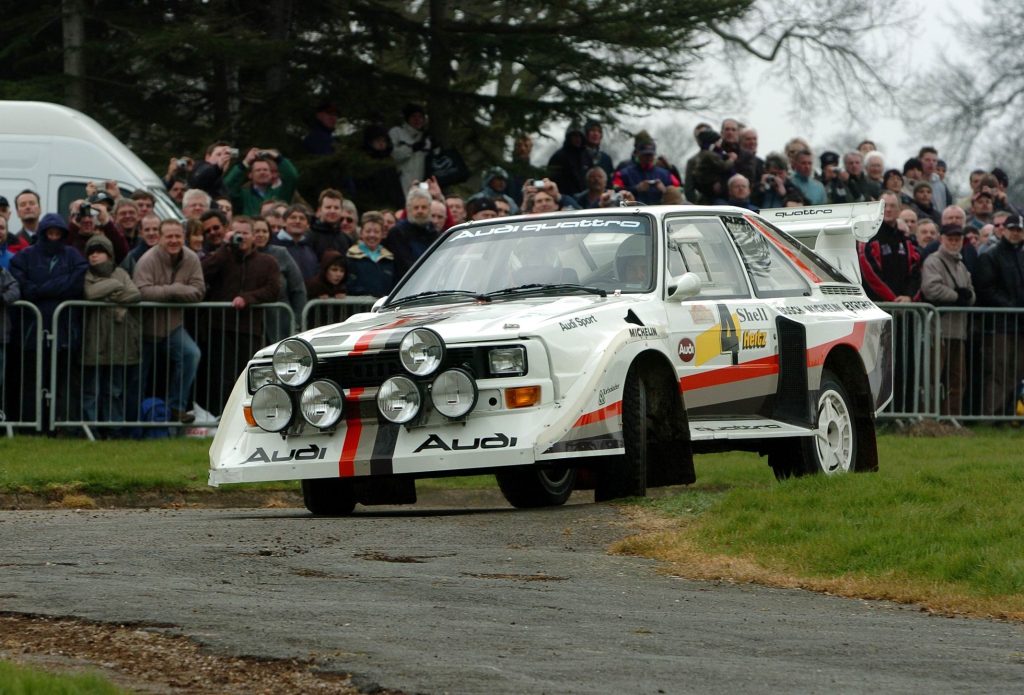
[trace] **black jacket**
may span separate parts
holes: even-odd
[[[992,307],[1024,308],[1024,245],[1013,246],[1006,239],[1002,239],[995,247],[979,256],[973,280],[978,297],[978,305]]]

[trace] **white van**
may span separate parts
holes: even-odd
[[[62,105],[40,102],[0,100],[0,194],[10,202],[12,215],[9,226],[13,231],[22,228],[17,216],[15,196],[26,188],[40,193],[42,213],[57,212],[67,219],[70,202],[85,197],[86,182],[116,180],[124,196],[143,188],[156,198],[155,213],[162,218],[182,218],[181,212],[167,194],[161,178],[135,154],[96,121],[82,113]]]

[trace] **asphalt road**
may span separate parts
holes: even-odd
[[[1024,627],[1008,623],[932,616],[911,607],[830,597],[799,591],[687,581],[658,572],[654,562],[605,554],[607,544],[629,533],[622,516],[608,505],[574,504],[558,509],[522,512],[495,505],[489,508],[362,512],[350,519],[315,519],[298,510],[0,511],[0,610],[163,625],[172,632],[190,636],[219,653],[277,657],[313,657],[326,668],[355,673],[357,685],[434,693],[930,692],[1020,692],[1024,683]]]

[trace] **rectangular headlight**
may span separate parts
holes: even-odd
[[[267,384],[276,383],[277,381],[272,365],[268,364],[264,365],[254,365],[249,367],[247,375],[247,383],[249,392],[253,393],[261,387]]]
[[[526,373],[526,359],[524,347],[519,346],[514,347],[494,348],[489,351],[489,371],[492,376],[518,376]]]

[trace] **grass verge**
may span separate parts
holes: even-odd
[[[119,695],[125,693],[100,676],[91,674],[53,674],[32,668],[13,664],[9,662],[0,661],[0,694],[23,695],[37,694],[58,695]]]
[[[41,495],[53,499],[67,501],[68,506],[88,506],[88,496],[131,495],[148,492],[213,494],[218,490],[229,491],[248,490],[298,492],[299,484],[293,481],[231,485],[216,490],[207,485],[210,440],[189,438],[132,441],[124,440],[89,441],[28,436],[0,439],[0,493]],[[488,475],[418,480],[418,489],[485,489],[495,487],[494,478]],[[81,498],[82,504],[74,504],[76,497]]]
[[[879,438],[880,472],[872,474],[831,477],[815,476],[775,484],[763,460],[753,455],[735,454],[698,457],[698,484],[659,500],[638,500],[631,511],[647,532],[621,542],[615,550],[669,561],[672,572],[692,578],[718,579],[814,589],[843,595],[918,603],[937,611],[1024,620],[1024,560],[1020,552],[1020,530],[1024,525],[1024,471],[1020,451],[1024,436],[1014,430],[978,430],[968,437],[916,438],[888,434]]]

